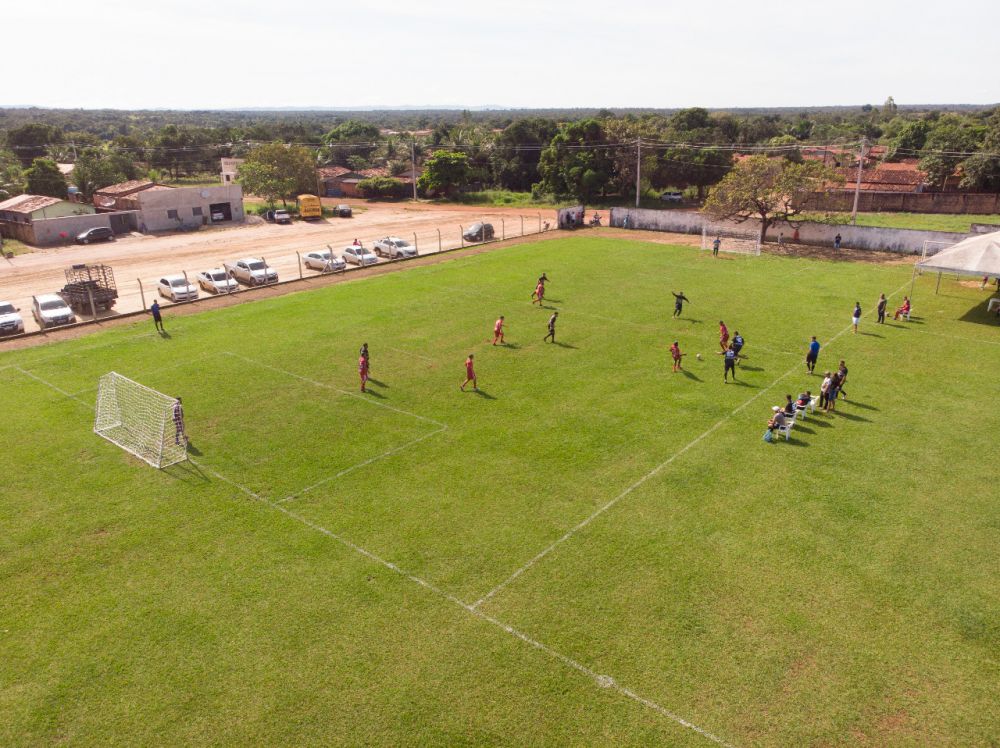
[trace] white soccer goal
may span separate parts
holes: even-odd
[[[929,257],[934,255],[944,249],[954,246],[955,242],[924,240],[919,261],[921,262]]]
[[[99,379],[94,432],[155,467],[162,468],[187,459],[187,441],[183,431],[174,423],[174,406],[177,400],[136,382],[115,372],[110,372]]]
[[[718,227],[705,224],[702,231],[701,250],[713,250],[713,244],[716,238],[720,239],[720,252],[724,252],[744,254],[759,256],[761,252],[759,236],[756,232],[741,232],[730,227]]]

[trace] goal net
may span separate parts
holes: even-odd
[[[922,246],[920,258],[918,263],[923,261],[944,249],[954,246],[955,242],[924,240]],[[919,274],[923,274],[918,265],[916,272]]]
[[[181,425],[175,423],[174,407],[177,400],[136,382],[115,372],[110,372],[99,379],[94,432],[156,468],[163,468],[187,459],[187,441]]]
[[[759,236],[756,232],[741,232],[728,227],[710,226],[712,225],[703,225],[701,245],[701,250],[712,250],[716,239],[720,242],[718,251],[723,252],[745,254],[759,256],[761,251]]]

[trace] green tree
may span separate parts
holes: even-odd
[[[586,202],[606,192],[614,170],[614,163],[606,143],[604,130],[599,120],[590,119],[567,124],[552,140],[548,148],[543,151],[539,162],[540,182],[535,190],[559,196],[567,196]]]
[[[520,191],[529,191],[532,185],[539,180],[539,163],[542,149],[549,144],[558,131],[558,126],[554,121],[542,118],[529,118],[517,120],[504,129],[497,137],[489,160],[495,183],[502,188]]]
[[[326,147],[321,150],[320,157],[323,163],[360,168],[351,165],[353,158],[356,165],[361,158],[361,168],[369,167],[373,153],[378,148],[381,135],[379,128],[371,123],[354,120],[348,120],[336,126],[326,133],[322,139]]]
[[[699,200],[703,199],[707,188],[719,182],[732,167],[732,152],[708,148],[687,148],[680,146],[659,151],[654,171],[651,176],[651,185],[659,190],[668,187],[681,188],[696,187]]]
[[[63,139],[62,130],[56,126],[38,123],[30,123],[9,130],[6,137],[7,145],[19,158],[23,166],[27,167],[33,163],[35,159],[46,157],[50,146],[62,143]]]
[[[961,164],[962,179],[959,187],[966,189],[1000,192],[1000,108],[997,108],[986,122],[987,129],[980,148],[982,152],[966,158]]]
[[[316,175],[313,154],[309,149],[299,146],[290,146],[276,142],[255,147],[248,153],[244,162],[238,169],[238,180],[246,192],[265,199],[270,205],[280,199],[287,207],[287,201],[302,193],[314,193],[316,189]]]
[[[80,152],[74,166],[73,179],[77,187],[86,199],[90,199],[95,191],[107,186],[136,178],[137,170],[131,159],[123,153],[111,152],[98,148],[88,148]]]
[[[901,124],[895,136],[889,140],[886,161],[894,161],[903,158],[916,156],[918,152],[924,148],[930,128],[929,123],[925,120],[912,120]]]
[[[424,170],[418,179],[418,187],[426,193],[434,193],[449,196],[456,190],[461,189],[468,181],[470,174],[469,160],[466,154],[440,150],[435,152],[424,162]]]
[[[882,109],[882,116],[886,119],[891,119],[897,114],[898,107],[892,96],[889,96],[884,103]]]
[[[12,151],[5,149],[0,149],[0,200],[23,194],[26,188],[26,179],[20,161]]]
[[[803,195],[819,190],[825,182],[840,180],[836,173],[817,162],[794,163],[782,158],[771,158],[761,154],[739,162],[711,191],[703,210],[715,220],[731,220],[741,223],[752,218],[760,219],[760,240],[764,240],[767,229],[780,222],[790,222],[803,209]]]
[[[359,181],[357,186],[359,191],[364,197],[371,198],[396,198],[404,196],[407,191],[407,185],[402,181],[398,179],[390,177],[374,177]]]
[[[29,169],[25,173],[27,185],[27,190],[30,194],[43,195],[64,199],[66,198],[68,188],[66,180],[55,162],[47,158],[36,158]]]
[[[947,179],[955,173],[959,166],[967,157],[967,153],[976,150],[980,144],[984,129],[959,115],[949,114],[943,116],[934,123],[925,141],[923,155],[919,163],[920,168],[927,173],[929,182],[938,189],[943,188]]]

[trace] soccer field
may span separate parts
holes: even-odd
[[[890,312],[910,290],[911,266],[841,263],[773,256],[717,258],[695,249],[593,237],[577,237],[516,246],[265,301],[166,320],[168,339],[154,334],[148,320],[69,342],[0,354],[0,482],[0,744],[589,745],[991,745],[1000,740],[1000,514],[997,483],[1000,328],[985,315],[985,293],[946,279],[938,296],[931,276],[917,279],[913,321],[873,324],[877,294],[890,294]],[[157,472],[91,432],[98,377],[112,370],[185,401],[191,461]],[[821,376],[807,377],[802,359],[811,334],[823,345],[817,373],[848,361],[847,397],[833,414],[811,414],[778,443],[761,441],[770,407],[807,388],[818,393]],[[723,385],[718,321],[747,339],[738,382]],[[372,350],[370,395],[358,393],[357,356],[362,341]],[[480,392],[459,392],[468,353],[475,353]],[[667,347],[676,339],[687,354],[683,373],[671,373]],[[535,278],[549,275],[545,310],[529,302]],[[493,321],[505,314],[508,346],[490,346]],[[541,342],[552,308],[559,311],[556,345]],[[849,332],[850,310],[859,299],[865,311],[859,335]],[[672,319],[673,289],[691,298],[681,319]]]

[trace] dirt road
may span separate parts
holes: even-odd
[[[112,314],[139,311],[157,297],[156,285],[161,276],[186,271],[193,283],[197,272],[245,257],[262,257],[285,279],[299,277],[297,253],[331,246],[337,253],[357,238],[370,248],[374,240],[391,234],[415,243],[421,255],[461,245],[461,227],[481,219],[493,224],[497,238],[536,233],[546,220],[555,225],[555,211],[416,204],[360,204],[353,219],[330,218],[316,223],[296,222],[288,226],[257,223],[179,234],[152,236],[130,235],[111,243],[46,249],[0,261],[0,300],[10,301],[20,308],[28,332],[38,327],[31,315],[31,296],[58,291],[65,284],[64,269],[75,263],[105,263],[113,268],[120,295]],[[315,273],[303,268],[304,275]]]

